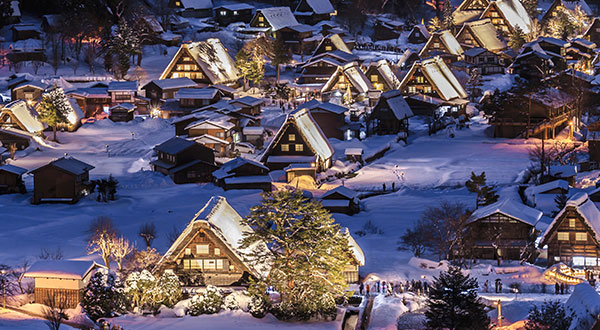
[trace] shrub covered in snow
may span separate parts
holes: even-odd
[[[134,311],[147,310],[157,311],[160,306],[164,305],[168,307],[172,307],[178,302],[181,297],[181,286],[179,280],[175,274],[169,270],[165,271],[158,279],[145,269],[140,272],[132,272],[128,277],[126,281],[126,287],[125,291],[130,302],[130,306]]]
[[[195,316],[203,314],[213,314],[217,313],[223,309],[224,301],[223,295],[220,289],[214,286],[209,285],[204,293],[200,295],[193,296],[190,302],[189,310],[188,314]]]
[[[248,312],[255,317],[260,318],[264,317],[267,314],[268,310],[268,304],[266,300],[262,297],[254,294],[248,304]]]
[[[126,307],[124,295],[123,285],[117,276],[105,269],[99,269],[91,278],[84,290],[81,305],[89,317],[94,321],[104,317],[114,317],[125,311]]]

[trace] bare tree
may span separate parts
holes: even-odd
[[[62,250],[59,245],[55,250],[49,250],[45,248],[41,248],[40,252],[39,259],[46,260],[62,260],[63,258],[63,254]]]
[[[15,274],[16,279],[19,290],[21,294],[24,294],[27,290],[24,289],[22,280],[23,280],[25,274],[31,265],[29,260],[25,259],[23,259],[18,270]]]
[[[59,330],[60,326],[63,322],[63,321],[68,320],[68,316],[66,313],[67,306],[67,302],[66,295],[59,295],[51,296],[49,293],[44,301],[45,306],[42,312],[46,324],[50,330]]]
[[[42,67],[44,64],[44,62],[39,60],[34,60],[30,62],[33,68],[34,74],[37,75],[40,67]]]
[[[145,242],[148,249],[150,248],[153,241],[156,237],[156,227],[153,221],[142,225],[141,226],[139,230],[139,236],[143,238]]]
[[[424,212],[420,222],[422,232],[426,230],[425,237],[426,246],[437,252],[440,259],[448,259],[452,256],[452,252],[462,247],[464,237],[463,230],[465,227],[468,214],[464,205],[460,203],[451,203],[443,200],[438,207],[428,207]]]
[[[135,250],[125,258],[124,273],[128,274],[135,271],[139,272],[143,270],[147,270],[151,271],[153,267],[157,264],[161,257],[157,252],[156,249],[148,248],[149,249],[139,251]]]
[[[73,70],[73,73],[75,76],[79,65],[79,59],[78,57],[74,55],[75,56],[69,57],[68,56],[67,61]]]
[[[112,244],[113,245],[112,252],[112,256],[117,263],[119,271],[123,270],[123,262],[125,258],[129,254],[134,251],[134,246],[130,244],[128,240],[122,236],[118,237],[112,237]]]
[[[100,45],[98,41],[94,40],[88,42],[85,49],[85,59],[88,64],[90,72],[95,75],[95,69],[94,64],[95,60],[99,57],[100,49]]]
[[[170,20],[174,13],[174,9],[169,7],[169,0],[156,0],[153,7],[154,14],[158,17],[161,25],[165,31],[169,28]]]
[[[88,254],[100,253],[106,267],[110,269],[110,260],[114,253],[114,242],[117,235],[117,231],[114,227],[110,218],[101,216],[92,221],[89,231],[90,235],[88,243]]]
[[[182,232],[181,230],[174,225],[171,231],[172,232],[167,233],[167,238],[169,242],[169,245],[173,245],[174,241],[175,242]]]

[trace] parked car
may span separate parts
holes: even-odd
[[[254,154],[256,152],[256,148],[251,144],[247,142],[240,142],[235,145],[235,149],[233,149],[237,152],[250,154]]]

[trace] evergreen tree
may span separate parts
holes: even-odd
[[[450,30],[454,28],[455,24],[453,16],[453,8],[452,4],[450,0],[446,0],[445,4],[444,5],[442,21],[442,25],[444,29],[448,29]]]
[[[528,15],[533,19],[537,17],[539,13],[538,10],[538,0],[521,0],[522,3]]]
[[[426,321],[426,326],[430,329],[469,330],[479,330],[488,329],[490,321],[485,310],[485,306],[480,300],[477,294],[478,283],[476,279],[462,273],[461,268],[450,266],[449,271],[440,273],[439,277],[435,277],[431,286],[427,302],[427,309],[425,313]]]
[[[442,29],[442,23],[438,17],[436,16],[435,15],[428,23],[428,31],[432,33],[438,31]]]
[[[268,263],[271,267],[269,276],[258,280],[257,286],[272,286],[281,296],[281,301],[274,309],[278,317],[292,319],[307,319],[316,315],[330,315],[335,312],[336,306],[334,298],[343,295],[346,284],[344,276],[344,268],[350,260],[351,254],[347,237],[341,232],[339,227],[320,203],[305,197],[301,191],[282,190],[262,195],[263,199],[261,203],[251,209],[251,213],[244,221],[253,228],[253,232],[245,232],[242,241],[242,249],[265,244],[271,249],[255,249],[246,255],[254,264],[263,265]]]
[[[471,100],[473,100],[475,96],[477,88],[480,84],[481,79],[481,75],[479,70],[478,68],[474,68],[469,71],[469,80],[467,81],[467,85],[468,87]]]
[[[510,34],[509,43],[508,41],[508,46],[515,50],[518,50],[525,44],[526,40],[526,36],[521,27],[517,25],[514,32]]]
[[[126,307],[124,298],[123,285],[115,274],[104,269],[100,269],[92,276],[84,289],[81,304],[88,316],[94,321],[104,317],[114,317],[124,312]]]
[[[280,80],[280,69],[281,65],[285,65],[291,61],[292,57],[288,48],[285,44],[283,38],[279,37],[280,38],[276,38],[273,44],[273,51],[271,60],[271,64],[276,67],[277,71],[277,84]]]
[[[472,171],[471,178],[467,181],[466,181],[465,185],[470,192],[476,193],[476,208],[494,203],[498,200],[498,196],[492,186],[487,186],[485,172],[483,172],[479,175],[475,175]]]
[[[57,141],[56,133],[58,125],[64,124],[68,124],[67,116],[71,111],[71,106],[62,88],[55,87],[48,92],[44,94],[38,110],[39,120],[53,128],[53,140]]]
[[[11,4],[12,0],[0,0],[0,27],[2,27],[8,24],[10,18],[13,14],[13,10]]]
[[[567,194],[563,191],[555,197],[554,200],[557,209],[554,213],[553,211],[553,217],[557,214],[565,207],[568,200],[568,198]]]
[[[141,44],[139,35],[132,29],[124,18],[120,18],[117,28],[109,40],[108,45],[108,52],[116,57],[117,61],[116,66],[116,70],[113,70],[113,73],[117,79],[124,79],[128,72],[131,65],[130,60],[131,56],[140,52]]]
[[[534,305],[532,309],[529,311],[528,318],[525,324],[525,330],[558,330],[569,329],[573,318],[572,313],[567,313],[563,304],[558,301],[545,301],[541,307]]]

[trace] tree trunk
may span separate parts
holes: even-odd
[[[141,67],[142,59],[142,52],[140,49],[140,51],[137,55],[137,66]]]
[[[54,142],[58,142],[57,139],[57,129],[55,124],[53,127],[53,140]]]
[[[277,64],[277,84],[281,83],[280,82],[280,64]]]
[[[103,257],[102,257],[106,267],[110,270],[110,256],[108,255],[103,255]]]

